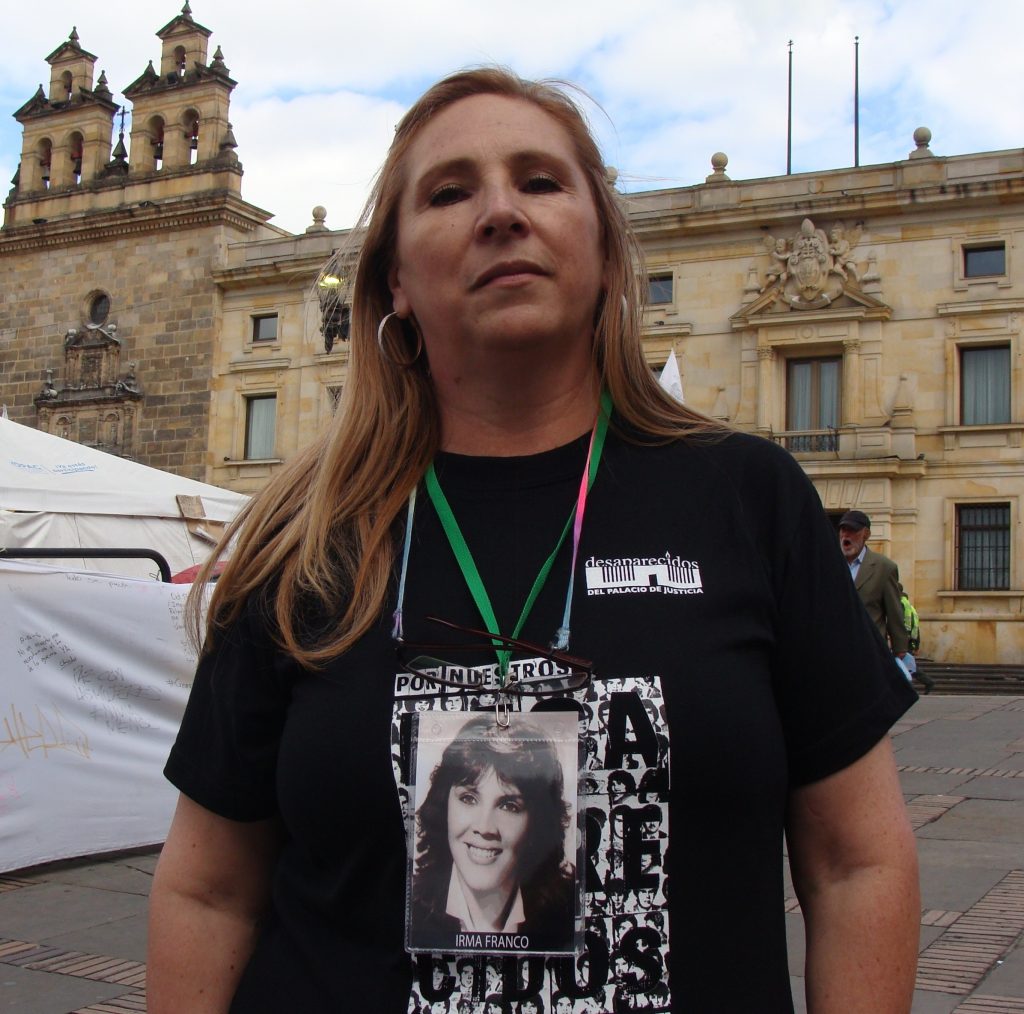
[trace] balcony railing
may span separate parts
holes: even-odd
[[[832,453],[837,454],[839,450],[839,430],[830,428],[822,430],[810,430],[775,432],[771,434],[772,439],[783,446],[792,453]]]

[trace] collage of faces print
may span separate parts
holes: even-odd
[[[577,820],[583,837],[583,869],[585,916],[585,943],[581,953],[557,957],[475,954],[416,954],[414,984],[408,1007],[410,1014],[615,1014],[633,1010],[671,1011],[671,999],[667,973],[669,945],[667,856],[668,828],[669,745],[663,695],[657,676],[594,679],[586,688],[558,699],[519,698],[513,703],[514,710],[573,710],[579,719]],[[410,809],[409,715],[428,710],[477,712],[495,707],[493,695],[452,691],[439,695],[436,685],[421,683],[397,676],[393,733],[393,767],[404,809]],[[406,812],[412,829],[416,814]]]

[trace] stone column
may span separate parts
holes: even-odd
[[[863,421],[861,376],[862,372],[860,358],[861,342],[859,338],[850,338],[843,341],[844,356],[843,361],[842,405],[841,418],[842,425],[860,425]]]
[[[774,416],[774,377],[775,349],[771,346],[759,345],[757,349],[758,361],[757,430],[767,432],[772,428],[772,420]]]

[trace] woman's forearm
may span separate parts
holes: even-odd
[[[257,922],[208,904],[199,899],[178,894],[171,888],[154,883],[150,904],[149,949],[147,968],[147,1008],[150,1014],[226,1014],[239,980],[256,941]]]
[[[792,793],[787,824],[790,863],[806,926],[806,991],[808,1014],[908,1014],[911,1008],[919,935],[920,907],[916,845],[903,800],[888,738],[846,769]]]
[[[240,822],[218,816],[182,795],[156,869],[150,900],[147,981],[148,1011],[152,1014],[225,1014],[254,947],[261,918],[269,902],[271,877],[280,844],[280,830],[275,820]]]
[[[920,907],[916,870],[899,865],[861,868],[846,878],[815,889],[802,903],[806,928],[805,986],[808,1014],[906,1014],[910,1011],[915,978]]]

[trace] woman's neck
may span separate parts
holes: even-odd
[[[589,369],[583,376],[554,376],[547,382],[537,377],[500,377],[446,382],[444,377],[435,377],[442,427],[442,450],[478,456],[514,456],[538,453],[566,444],[594,426],[600,394],[597,380]]]

